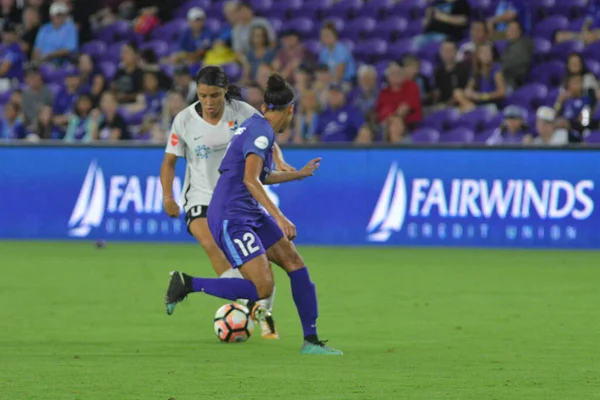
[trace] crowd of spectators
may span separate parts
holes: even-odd
[[[386,18],[385,11],[410,0],[331,0],[326,4],[362,3],[358,8],[339,7],[343,15],[314,13],[320,17],[309,26],[260,16],[253,3],[237,1],[173,0],[168,2],[115,0],[85,1],[0,0],[2,43],[0,50],[0,104],[4,109],[0,125],[0,139],[49,139],[69,141],[141,140],[163,144],[175,115],[196,100],[195,72],[203,65],[223,65],[232,80],[242,86],[245,100],[259,109],[268,76],[276,70],[293,83],[298,95],[296,115],[291,128],[277,139],[284,143],[311,143],[318,142],[399,143],[449,141],[481,142],[489,145],[512,144],[564,145],[594,137],[600,118],[597,108],[599,63],[581,55],[600,42],[600,26],[594,0],[580,9],[564,7],[579,22],[577,26],[547,22],[556,17],[524,0],[493,0],[491,12],[484,13],[478,0],[421,0],[421,7],[406,8],[408,15]],[[531,79],[545,64],[563,62],[542,86],[532,87]],[[381,7],[375,17],[353,25],[348,19],[359,21],[361,11]],[[384,32],[384,50],[377,52],[379,42],[370,41],[374,32]],[[419,30],[411,33],[403,23],[423,17]],[[264,10],[287,7],[262,1],[262,15],[271,15]],[[207,12],[219,7],[219,18],[208,18]],[[291,3],[285,17],[291,20],[293,12]]]

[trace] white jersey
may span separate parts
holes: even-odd
[[[187,165],[182,195],[183,199],[183,207],[186,212],[194,206],[202,205],[208,206],[212,197],[219,175],[218,169],[225,154],[226,149],[238,127],[247,119],[258,112],[255,108],[244,102],[236,100],[225,101],[225,109],[220,122],[216,125],[212,125],[203,120],[195,109],[197,102],[191,105],[176,115],[166,148],[166,152],[186,159]]]

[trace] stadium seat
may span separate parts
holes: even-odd
[[[287,22],[287,28],[295,30],[302,35],[308,35],[316,28],[314,23],[311,19],[304,17],[300,17],[295,19],[294,19]]]
[[[408,26],[408,21],[404,18],[396,16],[392,16],[382,21],[377,21],[372,32],[372,35],[386,40],[397,41],[406,30]]]
[[[109,81],[113,79],[118,69],[117,64],[114,63],[109,61],[104,61],[99,64],[99,69],[102,75]]]
[[[108,44],[110,44],[116,41],[127,41],[134,40],[135,36],[129,22],[125,21],[117,21],[112,24],[105,27],[100,30],[96,33],[96,38]]]
[[[566,72],[566,67],[565,63],[555,60],[554,61],[550,61],[539,64],[531,69],[529,76],[529,81],[541,83],[549,87],[556,86],[560,84]]]
[[[592,131],[586,138],[585,136],[585,141],[586,143],[595,144],[600,144],[600,131]]]
[[[470,129],[468,129],[463,127],[459,127],[445,133],[442,133],[439,137],[439,142],[444,143],[472,143],[474,140],[474,132]]]
[[[497,112],[490,107],[479,107],[479,108],[464,114],[460,116],[459,120],[456,123],[456,127],[465,128],[475,132],[479,132],[483,130],[490,121],[496,116]]]
[[[526,109],[536,109],[546,97],[548,93],[548,89],[545,85],[538,83],[530,83],[518,89],[512,93],[506,101],[506,104],[518,105]]]
[[[557,31],[562,30],[567,30],[569,25],[568,19],[563,16],[550,16],[542,21],[535,25],[534,30],[534,37],[541,37],[549,40],[553,40],[554,35]]]
[[[492,128],[494,129],[488,129],[478,134],[475,134],[473,138],[473,143],[481,144],[485,144],[490,137],[494,134],[496,128]]]
[[[557,1],[554,6],[555,13],[560,15],[564,15],[570,18],[577,18],[585,14],[589,6],[588,5],[589,0],[570,0],[566,1]]]
[[[188,12],[191,8],[198,7],[204,10],[210,9],[211,1],[209,0],[189,0],[181,6],[175,10],[173,14],[175,18],[186,18]]]
[[[439,54],[441,43],[437,42],[432,42],[427,44],[417,50],[417,56],[422,59],[429,61],[435,61]]]
[[[106,43],[102,41],[97,40],[95,41],[87,42],[81,46],[80,51],[81,53],[90,55],[93,59],[97,59],[106,53],[107,47]]]
[[[591,44],[587,46],[586,46],[581,55],[586,59],[592,59],[600,61],[600,41]]]
[[[550,52],[552,48],[552,44],[549,40],[542,38],[534,38],[534,57],[538,62],[542,61],[546,61]]]
[[[363,8],[363,0],[343,0],[333,4],[327,9],[323,11],[323,17],[327,18],[332,17],[348,18],[352,18],[356,16],[358,11]]]
[[[403,0],[396,3],[392,9],[392,14],[413,19],[419,19],[424,16],[426,10],[428,6],[428,0]]]
[[[364,34],[364,36],[369,35],[372,37],[378,37],[372,33],[375,28],[377,24],[376,20],[370,17],[359,17],[345,24],[344,28],[341,34],[344,37],[350,38],[354,40],[362,38]]]
[[[581,41],[575,40],[571,40],[573,41],[568,41],[554,45],[551,50],[549,56],[553,59],[561,60],[566,61],[568,57],[572,53],[581,53],[584,49],[584,45]]]
[[[152,49],[156,55],[159,59],[165,57],[169,55],[169,46],[166,41],[158,40],[151,40],[153,41],[146,42],[141,45],[140,48],[141,51],[148,49]]]
[[[432,81],[435,70],[434,64],[432,62],[425,60],[421,60],[420,71],[420,73]]]
[[[440,132],[447,131],[453,128],[460,117],[460,114],[458,110],[454,108],[448,108],[433,113],[426,117],[419,125],[422,128],[432,128]]]
[[[589,71],[597,77],[600,77],[600,61],[589,59],[584,62]]]
[[[440,132],[432,128],[421,128],[412,132],[410,136],[412,141],[415,143],[428,144],[433,143],[438,143],[440,136]]]
[[[231,82],[238,82],[242,75],[242,69],[238,63],[230,63],[225,65],[224,64],[223,68],[228,77]]]
[[[394,60],[399,60],[406,55],[415,54],[417,50],[414,39],[404,39],[390,45],[387,50],[387,58]]]
[[[371,17],[377,19],[385,18],[390,12],[395,4],[395,0],[370,0],[361,10],[361,16]]]
[[[184,31],[188,28],[188,24],[187,20],[183,19],[176,19],[171,21],[152,30],[150,34],[150,39],[159,39],[167,41],[177,40]]]
[[[385,40],[379,39],[371,39],[360,42],[355,48],[354,53],[355,57],[359,60],[363,60],[369,63],[373,63],[377,61],[383,57],[386,53],[387,49],[387,44]]]
[[[339,32],[343,31],[345,23],[344,19],[338,17],[332,16],[334,17],[328,17],[322,21],[324,22],[322,23],[333,23],[337,31]]]

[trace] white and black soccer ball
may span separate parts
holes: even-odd
[[[222,342],[242,342],[247,340],[251,335],[254,329],[254,322],[250,316],[248,308],[240,304],[234,303],[223,305],[218,309],[215,315],[214,322],[214,329],[217,336]]]

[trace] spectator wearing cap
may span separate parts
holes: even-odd
[[[12,23],[8,22],[3,25],[3,46],[0,52],[0,91],[3,92],[14,86],[23,80],[23,68],[25,56],[18,42],[18,38],[15,31],[15,27]]]
[[[456,56],[457,61],[466,63],[471,64],[473,61],[474,54],[478,46],[479,46],[489,41],[489,37],[486,25],[484,21],[480,20],[476,20],[471,23],[470,32],[470,41],[467,42],[461,45]],[[455,43],[454,41],[451,42]]]
[[[45,86],[38,66],[32,65],[27,70],[25,80],[27,87],[23,92],[22,97],[22,108],[24,116],[24,121],[27,127],[34,123],[39,110],[43,106],[48,106],[52,107],[53,103],[53,93]]]
[[[179,65],[175,68],[174,77],[174,90],[182,95],[185,100],[189,105],[197,101],[197,84],[191,76],[189,67],[186,65]]]
[[[356,63],[349,49],[346,45],[339,42],[339,36],[335,26],[332,22],[328,22],[323,25],[320,32],[321,48],[319,55],[319,63],[327,65],[332,73],[333,81],[337,84],[344,82],[350,82],[355,78],[356,72]]]
[[[512,105],[505,108],[503,112],[504,120],[502,123],[487,140],[486,144],[490,146],[499,145],[510,145],[523,144],[525,137],[530,134],[529,130],[525,122],[526,116],[526,112],[519,106]]]
[[[253,81],[256,79],[259,65],[264,64],[271,65],[275,58],[275,52],[271,47],[266,29],[261,26],[256,26],[252,28],[250,50],[244,55],[239,55],[243,66],[243,80],[248,81]]]
[[[246,54],[250,49],[250,45],[252,28],[256,26],[261,26],[266,29],[271,46],[275,47],[277,38],[275,31],[269,21],[264,18],[255,16],[251,5],[249,2],[242,2],[238,4],[238,8],[236,12],[237,18],[236,24],[232,30],[232,47],[234,51],[240,54]]]
[[[471,12],[471,8],[468,0],[438,0],[431,3],[431,6],[427,9],[424,24],[425,28],[423,33],[415,38],[415,45],[419,48],[431,42],[440,42],[449,39],[459,42],[463,37],[463,32],[468,25]]]
[[[17,105],[12,103],[7,103],[4,107],[4,113],[3,117],[0,121],[0,139],[8,140],[21,139],[25,139],[27,135],[25,127],[23,123],[19,118],[19,109]]]
[[[346,104],[346,96],[341,86],[334,84],[329,88],[328,108],[318,116],[318,120],[313,141],[330,142],[353,142],[360,136],[371,135],[360,132],[369,129],[364,118],[359,110],[353,106]]]
[[[395,116],[402,118],[405,124],[410,127],[419,122],[422,118],[422,107],[420,98],[419,87],[414,81],[409,80],[405,70],[397,62],[391,62],[388,66],[385,72],[388,86],[382,90],[378,98],[375,106],[377,117],[379,123],[385,124],[390,117]]]
[[[307,67],[314,63],[312,56],[302,44],[298,32],[291,30],[283,32],[280,36],[282,45],[276,56],[276,58],[273,63],[273,68],[293,84],[294,72],[302,63]]]
[[[194,63],[202,60],[206,51],[212,47],[212,35],[205,23],[205,13],[200,7],[195,7],[188,10],[187,17],[189,27],[184,31],[179,40],[179,52],[174,55],[174,62],[186,61],[192,63]]]
[[[470,72],[468,65],[463,62],[457,62],[457,52],[455,42],[448,40],[440,46],[440,62],[435,71],[434,76],[434,85],[433,103],[442,107],[451,106],[455,104],[453,97],[454,91],[465,88],[469,80]]]
[[[23,51],[26,55],[28,60],[32,58],[33,50],[37,35],[40,29],[41,20],[40,15],[38,9],[31,7],[27,7],[23,13],[23,29],[24,31],[20,39],[20,45]]]
[[[63,128],[67,126],[69,116],[73,111],[75,102],[79,95],[85,92],[81,81],[79,69],[73,68],[69,70],[64,82],[64,87],[59,91],[54,100],[53,112],[55,116],[54,121],[56,125]]]
[[[478,105],[486,105],[488,104],[497,105],[504,99],[506,92],[506,88],[501,67],[494,62],[493,46],[490,42],[478,47],[474,64],[474,69],[465,90],[456,89],[454,93],[454,98],[463,112],[467,112],[472,110]]]
[[[142,90],[143,80],[143,72],[139,66],[139,56],[137,46],[133,41],[122,46],[121,51],[121,65],[111,85],[118,101],[122,104],[129,104],[135,102]]]
[[[527,75],[533,61],[534,46],[532,40],[523,35],[522,28],[518,21],[513,21],[508,23],[508,27],[506,30],[507,45],[502,52],[500,59],[500,63],[506,84],[509,88],[516,89],[524,84]]]
[[[544,106],[537,109],[536,116],[536,125],[537,137],[534,138],[532,135],[527,135],[524,140],[525,143],[540,146],[563,146],[569,144],[569,135],[566,129],[556,129],[554,124],[555,122],[555,111],[549,107]]]
[[[375,107],[379,94],[378,78],[376,69],[371,65],[366,65],[366,64],[359,67],[357,75],[358,85],[354,92],[352,104],[361,111],[362,115],[371,126],[375,125],[376,121]]]
[[[51,22],[48,23],[41,27],[36,38],[33,56],[34,60],[43,61],[50,61],[60,63],[67,61],[69,57],[78,50],[78,32],[74,24],[68,17],[68,8],[63,2],[56,2],[51,5],[50,10]]]

